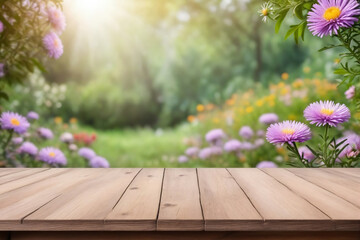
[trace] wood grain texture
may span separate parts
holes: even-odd
[[[23,220],[24,225],[31,225],[33,230],[46,228],[54,230],[84,230],[88,229],[97,230],[104,230],[104,219],[110,212],[118,201],[128,186],[140,169],[99,169],[102,173],[97,177],[86,182],[82,182],[44,206]],[[76,225],[72,224],[75,220],[78,224]]]
[[[118,240],[122,239],[131,240],[157,240],[161,239],[168,240],[245,240],[320,240],[324,239],[329,240],[356,240],[360,239],[360,232],[260,232],[203,232],[196,232],[16,232],[11,234],[11,239],[14,240],[100,240]]]
[[[27,216],[43,206],[57,197],[67,189],[77,184],[82,181],[88,180],[92,178],[97,177],[100,172],[98,169],[91,169],[91,172],[87,169],[69,169],[61,174],[47,179],[46,181],[37,182],[15,190],[0,195],[0,230],[18,229],[23,227],[22,220]]]
[[[0,187],[0,195],[6,192],[8,192],[27,185],[40,181],[44,181],[48,178],[57,176],[58,175],[68,170],[65,169],[46,169],[46,171],[37,172],[36,174],[29,175],[19,179],[14,180],[5,184],[1,184]]]
[[[150,231],[156,230],[156,223],[160,200],[163,179],[164,169],[142,169],[130,185],[113,210],[105,219],[105,223],[108,228],[126,231],[140,230],[145,231],[145,230]]]
[[[348,178],[342,177],[335,174],[332,174],[328,172],[316,169],[305,169],[289,168],[287,170],[308,181],[323,188],[344,199],[352,203],[358,207],[360,207],[360,183],[354,181]]]
[[[165,169],[164,181],[160,206],[159,215],[157,223],[157,230],[165,231],[170,230],[187,231],[204,230],[204,222],[202,214],[196,169]]]
[[[296,194],[270,176],[258,169],[228,169],[231,174],[248,196],[250,200],[266,221],[271,220],[319,220],[330,219],[325,214],[301,197]]]
[[[360,208],[356,207],[355,205],[320,187],[311,183],[284,169],[279,169],[270,168],[261,170],[271,176],[296,193],[300,196],[308,201],[319,209],[327,215],[332,219],[339,220],[360,220]]]
[[[0,168],[0,177],[3,176],[14,173],[27,170],[27,168]]]
[[[34,175],[37,173],[42,172],[48,170],[47,168],[34,168],[30,169],[30,168],[28,169],[3,176],[0,177],[0,185],[3,184],[10,182],[14,180],[21,179],[21,178],[29,176]]]
[[[184,231],[183,235],[195,239],[204,235],[190,235],[196,231],[227,231],[224,235],[215,235],[217,240],[231,236],[241,237],[246,235],[228,233],[228,231],[271,231],[305,231],[309,232],[326,231],[352,231],[360,232],[360,185],[357,170],[337,169],[167,169],[28,169],[14,170],[0,169],[0,176],[5,182],[0,185],[0,231],[51,231],[55,233],[59,231],[153,231],[158,230],[166,235],[148,235],[150,239],[163,236],[179,239],[182,235],[168,233],[168,231]],[[128,233],[120,233],[126,238],[143,237],[147,235],[132,235]],[[206,237],[215,237],[209,233]]]
[[[226,169],[198,169],[199,185],[205,223],[205,230],[220,231],[243,230],[247,229],[249,230],[258,229],[263,222],[262,218],[246,196]]]

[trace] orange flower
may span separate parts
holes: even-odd
[[[289,74],[285,72],[281,74],[281,77],[283,80],[287,80],[289,78]]]
[[[191,122],[195,121],[196,117],[192,115],[189,115],[187,118],[188,122],[193,123]]]
[[[58,116],[54,118],[54,122],[57,124],[61,124],[63,121],[61,117]]]
[[[205,109],[204,105],[200,104],[198,104],[196,108],[198,112],[203,112]]]
[[[70,118],[69,122],[72,124],[76,124],[78,120],[76,119],[78,118],[73,117],[71,118]]]
[[[206,110],[210,110],[209,111],[214,109],[215,107],[215,105],[210,103],[211,104],[207,104],[206,106]]]
[[[226,105],[231,106],[235,104],[235,100],[231,98],[232,99],[228,99],[226,102]]]

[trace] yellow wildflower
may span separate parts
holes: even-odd
[[[303,68],[303,72],[305,73],[309,73],[311,70],[311,68],[306,66],[306,67]]]
[[[253,112],[254,108],[251,106],[250,106],[245,109],[246,113],[249,113]]]
[[[198,104],[196,108],[198,112],[203,112],[205,109],[204,105],[200,104]]]
[[[281,74],[281,77],[283,80],[287,80],[289,78],[289,74],[285,72]]]
[[[61,124],[63,121],[61,117],[58,116],[54,118],[54,122],[57,124]]]

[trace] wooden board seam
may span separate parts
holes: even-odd
[[[48,204],[63,194],[61,192],[60,194],[51,199],[47,202],[37,208],[33,211],[27,214],[23,217],[21,219],[20,223],[23,224],[24,224],[24,219],[37,211],[41,208]]]
[[[201,211],[202,216],[203,220],[204,228],[205,230],[205,220],[203,208],[201,197],[201,192],[200,185],[199,181],[198,168],[196,168],[196,172],[197,182],[199,193],[199,200]]]
[[[160,210],[162,197],[163,192],[163,188],[165,175],[166,168],[164,168],[163,171],[161,186],[160,195],[158,207],[156,219],[156,230],[158,230],[158,223]]]
[[[56,173],[52,175],[47,177],[48,178],[41,179],[37,181],[33,182],[30,183],[17,188],[12,189],[6,192],[0,194],[1,195],[6,194],[13,191],[26,187],[27,187],[34,184],[41,182],[39,181],[44,181],[44,180],[58,176],[67,172],[65,171],[57,173]],[[45,171],[41,171],[41,173],[43,172]],[[49,168],[48,170],[50,170]]]
[[[255,206],[252,201],[249,197],[247,193],[245,192],[237,181],[228,169],[227,167],[226,170],[230,175],[236,183],[243,193],[244,193],[248,200],[259,215],[262,219],[263,222],[265,222],[265,219]]]
[[[128,185],[123,192],[117,201],[112,208],[112,210],[106,215],[103,220],[103,224],[106,224],[106,220],[107,216],[111,213],[111,211],[113,211],[120,201],[125,193],[126,193],[129,187],[140,173],[143,169],[142,167],[135,175],[131,181],[130,181]]]
[[[327,189],[313,182],[309,181],[306,179],[293,172],[288,170],[289,169],[283,169],[291,173],[304,180],[319,187],[320,188],[333,194],[340,198],[349,203],[357,208],[360,208],[359,206],[344,198],[340,196],[334,192]]]

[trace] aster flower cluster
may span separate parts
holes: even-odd
[[[30,0],[24,1],[12,1],[10,5],[4,1],[0,2],[0,7],[2,10],[2,17],[0,23],[0,33],[1,41],[0,52],[7,58],[2,57],[0,64],[0,78],[6,77],[10,85],[14,79],[25,79],[28,74],[33,71],[31,69],[39,68],[41,70],[45,69],[42,65],[43,58],[39,53],[45,52],[49,57],[57,59],[63,54],[63,45],[59,37],[66,28],[66,23],[65,16],[62,10],[62,1]],[[23,44],[13,44],[20,41]],[[12,54],[15,50],[17,54]],[[16,62],[22,64],[13,64]]]
[[[279,123],[271,124],[267,130],[266,137],[268,141],[273,144],[286,144],[292,158],[297,158],[306,167],[319,167],[323,166],[327,167],[340,166],[353,166],[357,160],[357,156],[359,155],[360,143],[360,136],[352,133],[346,137],[338,139],[330,138],[329,133],[329,129],[333,127],[338,127],[349,120],[351,115],[349,110],[344,104],[336,103],[332,101],[320,101],[309,104],[304,111],[304,115],[305,119],[315,126],[324,128],[324,134],[320,136],[323,142],[320,146],[314,147],[308,145],[297,148],[297,143],[306,142],[312,138],[312,134],[310,128],[304,123],[292,121],[284,121]],[[347,160],[343,158],[347,156]]]
[[[360,5],[358,0],[321,0],[309,2],[300,0],[288,1],[282,1],[270,0],[270,2],[262,6],[260,12],[264,19],[270,13],[275,16],[276,24],[276,31],[277,33],[285,17],[289,15],[288,12],[293,12],[298,19],[298,23],[292,25],[286,34],[286,38],[293,34],[296,42],[300,39],[304,40],[306,26],[312,35],[321,38],[331,36],[337,39],[339,43],[333,44],[328,44],[319,51],[330,49],[335,47],[344,51],[339,54],[339,63],[340,68],[335,70],[335,74],[342,75],[343,79],[342,83],[347,83],[350,88],[344,93],[348,99],[353,99],[356,94],[353,80],[359,78],[360,74],[360,43],[358,39],[360,28],[359,20],[360,14]],[[357,105],[360,105],[360,98],[355,98]],[[270,11],[268,6],[273,6]]]
[[[39,116],[36,112],[31,111],[25,117],[17,113],[11,112],[3,112],[0,116],[0,126],[2,130],[0,133],[0,139],[2,159],[7,160],[7,165],[14,167],[22,166],[33,167],[40,167],[45,166],[60,167],[69,165],[66,155],[73,155],[73,152],[77,151],[78,147],[74,142],[74,137],[72,133],[66,132],[60,134],[59,139],[62,144],[61,148],[49,146],[39,149],[36,144],[43,143],[55,138],[56,134],[51,129],[42,127],[36,127]],[[86,159],[86,166],[97,168],[101,167],[106,168],[110,167],[109,162],[104,158],[96,155],[96,154],[92,149],[85,147],[79,149],[78,153],[80,157]],[[67,153],[61,150],[66,146]]]
[[[188,162],[193,159],[207,160],[214,161],[219,158],[225,154],[232,155],[236,157],[234,158],[240,159],[244,159],[244,152],[252,151],[259,148],[265,144],[264,135],[264,131],[262,130],[255,131],[249,126],[242,126],[239,131],[239,139],[235,138],[231,138],[227,135],[223,129],[213,129],[207,132],[204,137],[205,141],[205,145],[202,149],[198,146],[203,145],[199,142],[194,146],[190,147],[185,150],[185,154],[178,157],[178,163],[184,163]],[[273,118],[267,121],[275,121]]]
[[[87,165],[93,168],[109,168],[110,165],[109,165],[108,161],[104,158],[96,155],[95,151],[90,148],[86,147],[82,147],[84,148],[80,148],[78,152],[78,155],[85,159],[87,161]]]

